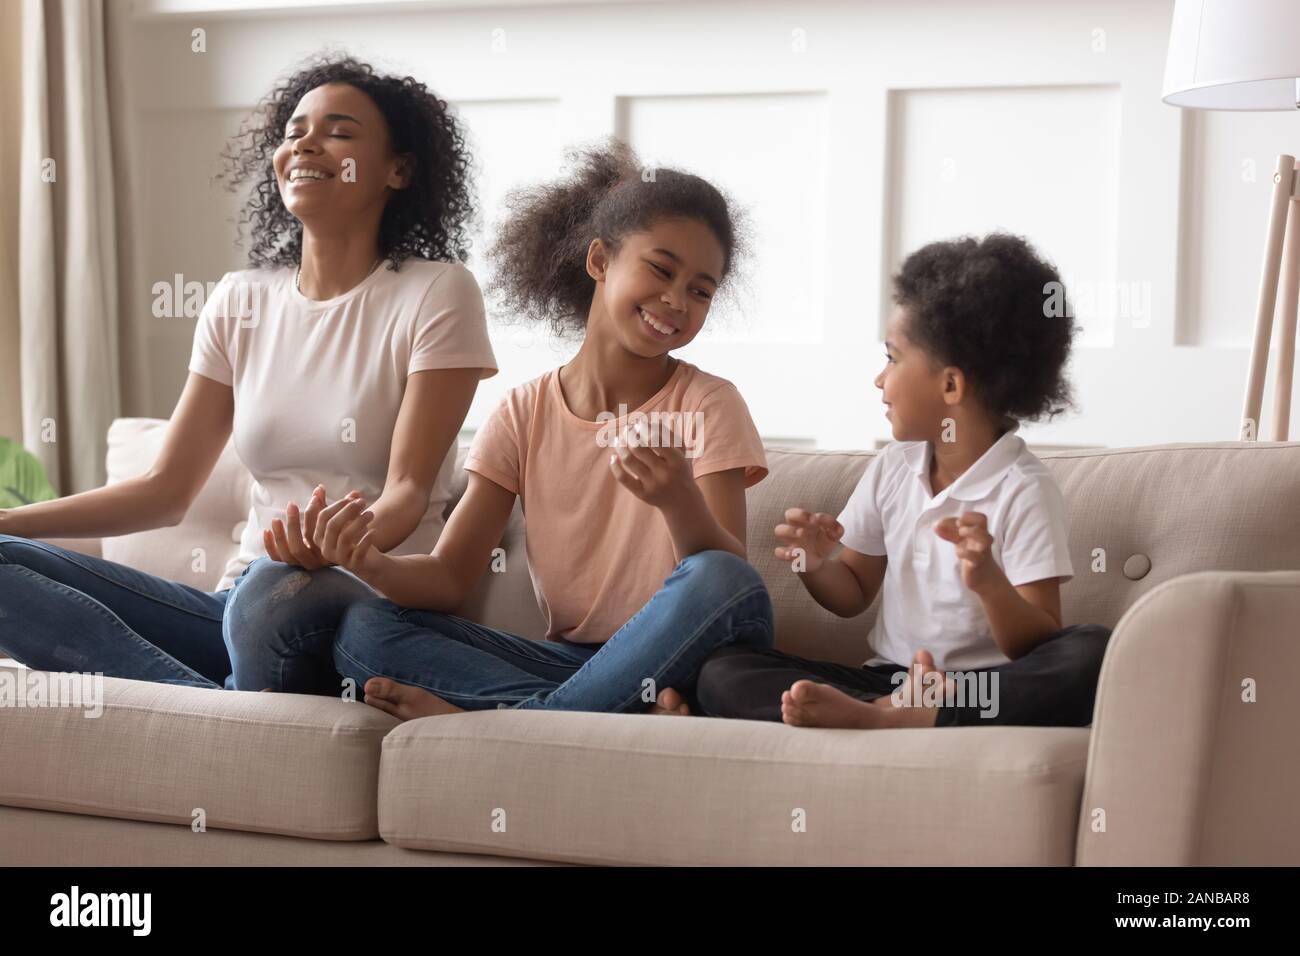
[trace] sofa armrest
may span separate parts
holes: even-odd
[[[1184,575],[1163,583],[1140,598],[1117,623],[1101,669],[1077,836],[1076,861],[1079,865],[1282,865],[1300,859],[1300,827],[1295,824],[1295,807],[1300,804],[1300,762],[1295,759],[1294,733],[1300,725],[1300,633],[1300,571],[1253,572],[1217,571]]]
[[[62,548],[95,557],[102,557],[102,537],[68,538],[50,537],[36,539]]]

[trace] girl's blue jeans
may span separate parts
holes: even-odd
[[[504,708],[613,712],[641,712],[654,702],[659,691],[671,687],[692,701],[695,680],[704,661],[717,649],[732,646],[771,648],[773,640],[773,613],[770,597],[757,570],[730,551],[709,550],[684,558],[643,608],[602,645],[533,640],[440,612],[403,608],[381,597],[357,602],[345,609],[334,644],[334,662],[340,674],[355,681],[359,696],[367,679],[379,676],[424,689],[465,710]]]

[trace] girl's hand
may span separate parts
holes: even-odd
[[[774,553],[776,557],[793,563],[802,556],[802,567],[795,567],[796,572],[817,572],[833,552],[844,532],[844,528],[832,515],[825,513],[811,513],[796,506],[785,511],[785,523],[775,526],[776,537],[784,544],[775,548]]]
[[[981,512],[964,512],[957,518],[950,517],[935,523],[934,528],[936,535],[955,544],[964,586],[978,594],[996,584],[1002,570],[992,556],[993,539],[987,528],[987,517]]]
[[[319,553],[332,563],[342,567],[360,577],[373,570],[382,559],[382,554],[374,547],[369,525],[374,513],[368,510],[368,504],[357,492],[353,492],[321,511],[314,525],[313,542]]]
[[[665,420],[661,420],[658,429],[638,426],[636,431],[627,435],[627,442],[615,438],[615,452],[610,455],[609,467],[616,481],[640,499],[662,510],[673,507],[690,495],[699,493],[692,470],[683,450],[673,440],[673,432]]]
[[[323,556],[313,542],[313,535],[318,518],[325,505],[325,488],[319,484],[313,492],[305,513],[300,513],[295,501],[288,501],[285,519],[274,518],[271,529],[263,529],[264,545],[269,557],[274,560],[296,565],[309,570],[327,566],[332,563]]]

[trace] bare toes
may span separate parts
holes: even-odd
[[[658,694],[656,702],[649,707],[648,712],[654,714],[689,716],[691,711],[679,692],[672,688],[666,688]]]
[[[376,709],[389,714],[400,719],[405,719],[398,711],[397,705],[382,697],[378,696],[367,695],[365,699],[366,704]]]
[[[817,693],[815,682],[807,680],[799,680],[793,684],[788,692],[792,701],[798,703],[805,703],[813,699]]]

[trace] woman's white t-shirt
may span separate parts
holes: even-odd
[[[316,484],[323,484],[329,503],[356,489],[371,503],[379,497],[386,480],[391,442],[408,375],[426,369],[479,367],[486,379],[498,370],[487,332],[482,294],[472,274],[460,264],[407,258],[395,272],[386,261],[352,290],[329,300],[310,300],[295,288],[296,268],[242,270],[226,274],[210,294],[197,323],[189,370],[234,388],[234,449],[253,477],[250,509],[237,556],[228,563],[217,590],[228,588],[254,558],[265,555],[262,532],[292,499],[303,508]],[[454,440],[439,470],[426,513],[415,530],[391,554],[429,553],[440,533],[454,475],[457,447]]]

